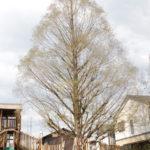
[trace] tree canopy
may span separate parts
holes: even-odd
[[[129,63],[126,57],[126,53],[121,46],[121,45],[115,38],[108,23],[105,18],[105,14],[102,8],[97,5],[94,1],[86,0],[56,0],[48,9],[46,14],[42,19],[40,23],[35,30],[33,37],[33,46],[25,57],[20,61],[19,70],[18,86],[20,91],[27,101],[29,101],[44,119],[48,126],[56,131],[63,132],[63,127],[71,131],[72,136],[86,139],[90,137],[114,119],[119,109],[123,102],[124,97],[130,92],[134,84],[137,69]]]

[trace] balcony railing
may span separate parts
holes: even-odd
[[[2,117],[2,130],[7,129],[16,129],[17,127],[16,121],[16,117]]]

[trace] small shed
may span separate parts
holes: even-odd
[[[64,150],[72,150],[73,148],[74,140],[75,139],[68,134],[70,133],[66,134],[58,134],[57,132],[53,132],[53,133],[47,135],[42,138],[42,141],[43,145],[56,146],[61,145],[63,142],[64,148]],[[64,132],[69,132],[68,130],[64,129],[62,129],[66,131]]]

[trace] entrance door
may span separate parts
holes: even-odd
[[[14,134],[12,133],[7,133],[6,142],[5,150],[14,150]]]

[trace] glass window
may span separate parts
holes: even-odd
[[[130,126],[131,134],[134,134],[134,127],[133,120],[130,120]]]
[[[120,133],[121,132],[125,131],[125,121],[122,121],[118,123],[117,125],[117,129]]]
[[[14,135],[12,134],[7,134],[7,138],[6,147],[14,147]]]

